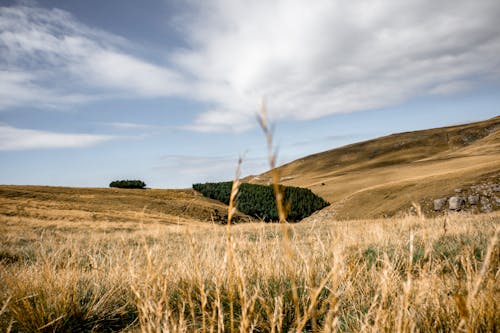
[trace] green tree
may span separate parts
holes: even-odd
[[[278,220],[279,216],[277,211],[273,187],[269,186],[250,184],[245,183],[240,185],[236,206],[239,211],[241,212],[269,222]],[[285,206],[289,207],[288,216],[288,221],[299,221],[316,211],[330,205],[324,199],[314,194],[311,190],[297,187],[284,187],[284,198]],[[231,192],[232,182],[193,184],[193,189],[201,193],[205,196],[222,202],[228,205]]]
[[[139,180],[115,180],[117,181],[112,181],[109,185],[109,187],[118,188],[137,189],[142,189],[146,187],[146,185],[143,181]]]

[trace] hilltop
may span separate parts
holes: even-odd
[[[433,208],[433,199],[459,194],[465,197],[473,193],[473,189],[500,184],[500,116],[485,121],[455,126],[395,134],[311,155],[286,164],[278,168],[283,184],[308,188],[333,204],[321,213],[341,219],[375,218],[392,216],[405,213],[412,207],[412,203],[418,203],[427,215],[435,215]],[[268,184],[271,179],[270,171],[260,175],[247,177],[244,181],[259,184]],[[493,210],[498,209],[500,204],[493,194],[490,205]]]

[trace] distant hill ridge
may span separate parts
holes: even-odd
[[[459,187],[473,186],[485,181],[496,182],[500,172],[500,116],[484,121],[447,127],[394,134],[354,144],[307,156],[286,164],[278,168],[283,184],[310,188],[314,192],[332,203],[331,207],[324,209],[337,218],[368,218],[398,215],[409,209],[413,202],[420,204],[428,214],[432,214],[431,203],[433,198],[450,195]],[[247,177],[244,181],[260,184],[268,184],[271,179],[270,172],[259,175]],[[495,211],[497,206],[493,204]]]

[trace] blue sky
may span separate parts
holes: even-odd
[[[192,0],[182,1],[68,0],[12,1],[0,0],[0,183],[103,187],[116,179],[141,179],[154,188],[187,188],[194,182],[227,180],[232,178],[238,157],[244,155],[242,175],[261,173],[267,169],[265,140],[255,120],[261,100],[265,100],[270,117],[274,123],[280,163],[347,144],[393,133],[477,121],[500,115],[500,35],[498,31],[500,4],[497,0],[465,1],[401,1],[381,0],[359,1],[284,1]]]

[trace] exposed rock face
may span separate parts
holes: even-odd
[[[456,196],[452,196],[448,201],[449,208],[450,210],[459,211],[463,208],[465,204],[465,200],[461,197]]]
[[[479,199],[480,199],[479,195],[469,195],[468,198],[468,203],[471,205],[477,205],[479,203]]]
[[[439,211],[443,209],[445,206],[448,200],[447,198],[439,198],[434,200],[434,209],[435,211]]]

